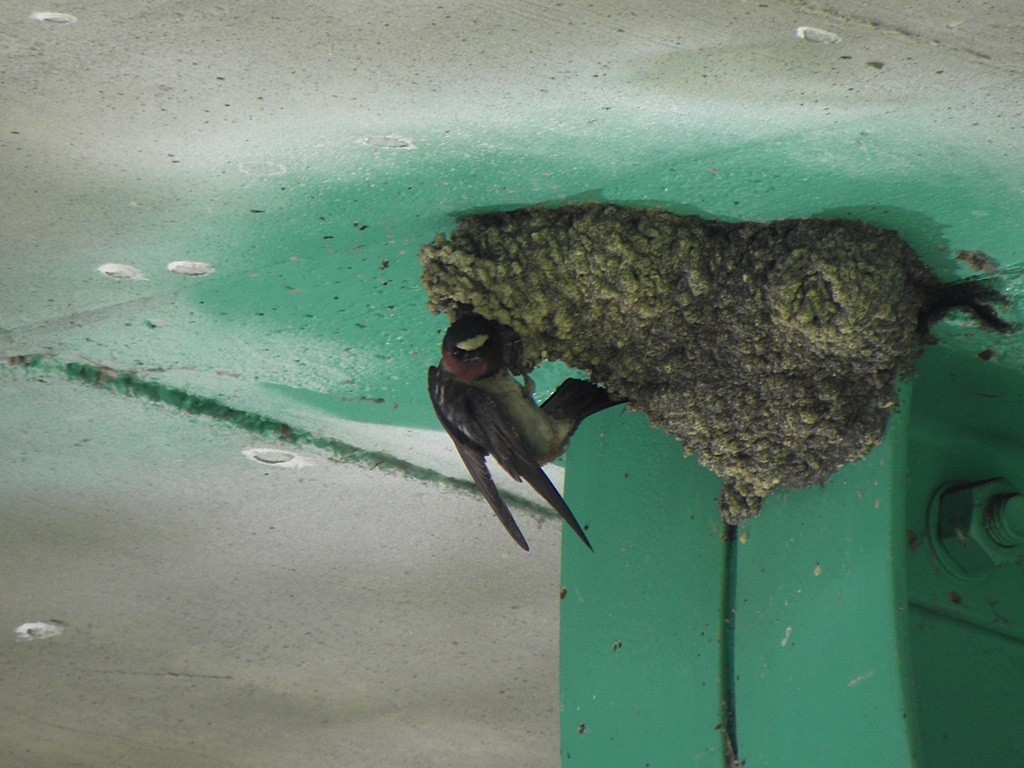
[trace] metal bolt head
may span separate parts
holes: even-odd
[[[940,496],[937,526],[938,544],[949,558],[967,575],[976,575],[993,570],[1002,565],[1024,561],[1024,547],[1013,543],[1024,522],[1024,499],[1010,483],[1001,477],[954,487]]]

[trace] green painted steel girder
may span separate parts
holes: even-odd
[[[720,765],[728,755],[727,734],[744,766],[889,766],[935,768],[1016,764],[1024,747],[1017,702],[1024,677],[1024,551],[1019,546],[995,568],[963,574],[949,561],[936,527],[934,498],[942,489],[999,477],[1016,490],[1024,488],[1021,407],[1024,381],[1019,374],[975,357],[935,347],[924,353],[913,381],[906,383],[885,440],[862,461],[844,468],[822,487],[778,493],[767,502],[761,517],[742,527],[736,541],[726,541],[715,513],[716,481],[639,419],[605,414],[580,431],[570,453],[567,496],[596,547],[592,554],[567,537],[563,542],[562,679],[563,765]]]

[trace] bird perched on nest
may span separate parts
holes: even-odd
[[[593,549],[581,525],[541,467],[563,454],[571,436],[585,418],[618,403],[601,386],[574,377],[564,381],[540,407],[533,399],[534,385],[527,375],[521,385],[510,370],[509,350],[513,332],[508,328],[474,313],[457,318],[443,337],[441,362],[428,373],[429,394],[438,418],[453,441],[472,478],[509,534],[523,550],[530,550],[527,542],[496,486],[485,461],[490,454],[505,471],[517,481],[526,480],[568,524],[588,548]]]
[[[897,383],[910,377],[934,323],[950,312],[966,312],[984,328],[1006,334],[1015,329],[996,312],[1006,301],[990,278],[945,284],[896,232],[852,220],[797,219],[768,222],[723,222],[659,210],[593,203],[555,207],[541,206],[466,216],[453,231],[420,249],[431,312],[475,312],[515,329],[523,369],[553,359],[585,371],[668,434],[724,480],[718,504],[724,521],[733,526],[757,515],[764,500],[777,488],[807,488],[827,481],[839,468],[859,460],[883,440],[889,418],[899,400]]]

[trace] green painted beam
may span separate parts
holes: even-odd
[[[904,536],[907,595],[906,633],[910,663],[904,672],[912,685],[921,765],[933,768],[1015,765],[1024,753],[1024,730],[1021,726],[1020,701],[1024,677],[1024,552],[1017,553],[1016,562],[967,576],[947,568],[942,545],[936,546],[930,514],[935,493],[946,484],[1004,478],[1019,491],[1024,489],[1024,378],[1017,372],[978,358],[936,348],[921,359],[911,414],[906,515]]]
[[[761,517],[741,528],[732,572],[714,511],[719,484],[636,416],[605,415],[580,431],[569,454],[568,496],[596,545],[592,554],[568,537],[563,544],[562,669],[563,765],[700,765],[713,752],[722,765],[722,702],[734,702],[734,738],[745,766],[898,766],[902,768],[971,768],[1013,764],[1024,748],[1017,704],[1024,674],[1024,552],[991,571],[964,575],[948,568],[930,516],[936,491],[948,485],[999,477],[1024,490],[1024,376],[989,359],[939,346],[926,349],[913,380],[905,383],[885,440],[863,460],[844,468],[822,487],[778,493],[767,501]]]
[[[780,493],[768,500],[760,518],[749,522],[747,542],[739,547],[736,600],[736,717],[740,754],[747,766],[911,766],[913,704],[905,699],[910,685],[903,634],[906,606],[902,583],[902,560],[906,544],[903,516],[906,487],[907,417],[911,388],[905,387],[900,409],[891,421],[885,441],[860,462],[843,468],[823,487]]]
[[[722,483],[692,459],[683,459],[677,442],[650,428],[645,418],[616,409],[588,420],[577,433],[567,468],[567,499],[595,547],[592,553],[572,537],[563,536],[563,595],[561,615],[561,704],[563,765],[591,768],[632,766],[723,765],[724,743],[721,694],[723,669],[722,613],[726,590],[726,548],[714,500]]]

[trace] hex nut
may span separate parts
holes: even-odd
[[[992,512],[1010,498],[1019,496],[1017,490],[1004,478],[995,478],[955,487],[942,494],[939,504],[937,535],[939,544],[952,561],[968,576],[992,570],[1002,565],[1020,562],[1024,556],[1024,548],[1017,546],[1007,546],[996,541],[990,533]]]

